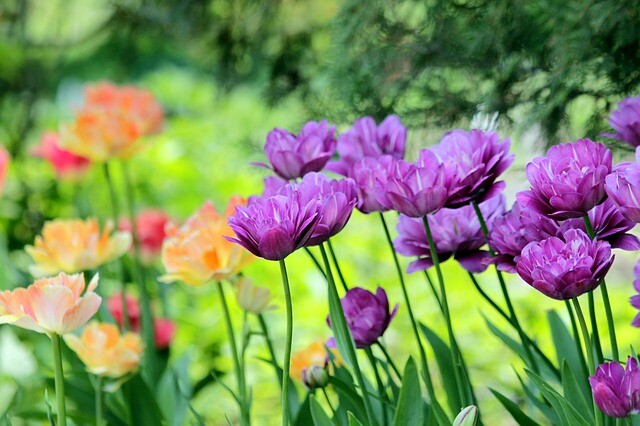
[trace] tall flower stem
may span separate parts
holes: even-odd
[[[606,283],[603,278],[600,288],[602,293],[603,304],[604,303],[606,317],[612,351],[613,360],[618,362],[619,356],[618,347],[613,316]],[[589,217],[586,213],[583,217],[588,234],[593,239],[595,239],[595,232]]]
[[[266,322],[262,313],[257,315],[260,327],[268,350],[271,358],[271,362],[274,367],[278,382],[282,391],[282,373],[277,363],[277,360]]]
[[[576,320],[571,304],[568,300],[565,300],[566,307],[569,315],[572,326],[572,330],[574,337],[575,342],[581,365],[583,371],[585,376],[589,376],[589,370],[588,370],[582,349],[580,337],[577,326]]]
[[[102,426],[104,422],[104,410],[103,395],[104,397],[103,388],[103,376],[96,376],[96,393],[95,398],[96,422],[96,426]]]
[[[318,270],[325,278],[326,280],[326,274],[322,266],[317,259],[315,255],[311,251],[308,247],[304,247],[304,249],[307,254],[314,264],[315,266]]]
[[[286,330],[285,349],[283,366],[282,385],[282,425],[287,426],[290,421],[290,409],[288,401],[288,383],[290,367],[293,330],[293,314],[291,294],[287,271],[284,259],[279,261],[285,298],[286,322]]]
[[[443,309],[439,294],[438,293],[432,279],[428,272],[425,268],[424,272],[425,278],[427,282],[433,293],[439,308],[442,313]]]
[[[320,249],[325,267],[328,285],[329,298],[336,302],[337,310],[337,321],[333,321],[331,326],[334,328],[334,335],[338,336],[338,333],[348,336],[349,342],[343,349],[346,351],[345,358],[351,362],[357,382],[362,394],[364,404],[368,422],[371,425],[376,425],[369,394],[366,387],[364,377],[359,366],[355,346],[350,331],[347,325],[346,320],[335,282],[331,270],[331,266],[324,245],[320,244]],[[336,339],[339,346],[340,344],[337,338]]]
[[[512,319],[512,324],[517,332],[525,352],[525,354],[534,372],[539,373],[539,370],[535,359],[526,338],[510,298],[502,272],[494,264],[494,268],[509,312],[509,315]],[[488,239],[488,228],[481,210],[477,202],[474,201],[472,204],[478,218],[485,239]],[[495,257],[495,252],[489,247],[489,251],[492,257]]]
[[[331,410],[334,417],[335,417],[335,410],[326,391],[326,390],[323,386],[322,391],[322,392],[324,395],[328,405]]]
[[[111,174],[109,163],[103,163],[103,172],[108,189],[112,211],[112,219],[114,222],[114,226],[116,226],[119,220],[120,214],[119,204]],[[126,286],[124,280],[124,272],[123,259],[121,258],[119,262],[117,262],[117,277],[121,287],[120,292],[122,308],[122,314],[123,322],[122,327],[125,331],[130,329],[130,320],[127,303],[126,302]]]
[[[587,297],[588,301],[589,319],[591,324],[592,330],[592,339],[596,353],[596,357],[599,363],[604,361],[604,357],[600,339],[595,302],[595,295],[593,291],[589,292]]]
[[[331,243],[331,242],[330,238],[327,242],[328,247],[331,258],[334,264],[339,278],[343,288],[346,293],[349,289],[346,283],[346,281],[343,275],[336,256],[335,252]]]
[[[390,248],[398,277],[400,283],[415,339],[418,346],[423,375],[430,400],[435,400],[436,396],[428,365],[426,353],[422,344],[418,327],[411,305],[402,269],[399,262],[397,254],[393,246],[393,242],[384,216],[381,211],[379,214],[387,242]],[[391,359],[386,352],[382,345],[381,347],[387,359]],[[397,369],[392,365],[398,377],[401,377]]]
[[[380,349],[384,356],[388,364],[394,372],[394,373],[399,380],[402,381],[402,375],[399,370],[397,366],[395,364],[392,358],[388,352],[386,348],[382,343],[378,341],[376,343]]]
[[[234,332],[230,314],[223,287],[221,282],[217,280],[216,285],[223,310],[223,314],[233,361],[237,385],[238,391],[238,398],[240,403],[241,419],[242,425],[249,425],[250,421],[249,414],[246,405],[246,396],[244,378],[242,370]]]
[[[61,338],[58,334],[54,334],[51,336],[52,344],[52,349],[54,365],[55,386],[57,406],[57,426],[66,426],[66,416],[65,393],[64,375],[62,361],[62,355]]]
[[[587,357],[589,365],[589,372],[594,373],[596,368],[593,351],[594,347],[589,334],[584,317],[580,304],[577,298],[573,298],[572,300],[575,310],[581,329],[583,335],[583,339],[585,343],[585,348],[587,353]],[[599,410],[593,398],[594,414],[596,422],[596,426],[602,425],[602,421]]]
[[[365,353],[366,353],[374,373],[376,380],[380,402],[382,409],[383,425],[387,424],[387,409],[388,397],[378,369],[377,362],[370,347],[365,348]]]
[[[459,395],[460,400],[464,406],[469,405],[470,401],[467,401],[465,393],[466,385],[465,387],[460,372],[460,353],[456,341],[453,330],[446,292],[443,275],[441,270],[436,247],[433,238],[427,216],[422,217],[433,263],[435,268],[440,290],[440,294],[445,322],[449,339],[451,359],[453,367],[454,375]]]

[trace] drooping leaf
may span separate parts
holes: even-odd
[[[334,426],[332,421],[330,417],[326,413],[319,403],[317,401],[314,395],[310,395],[309,399],[310,407],[314,425],[319,426]]]
[[[540,425],[523,412],[517,404],[499,392],[489,387],[489,389],[492,393],[509,412],[517,423],[521,426],[538,426]]]

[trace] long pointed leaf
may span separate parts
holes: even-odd
[[[334,426],[331,419],[317,401],[314,395],[310,395],[309,402],[310,402],[311,412],[313,419],[314,425],[319,426]]]
[[[404,368],[403,377],[403,383],[400,392],[398,403],[393,422],[393,426],[412,425],[418,425],[423,424],[424,408],[418,372],[417,368],[413,360],[410,356]]]
[[[509,412],[517,423],[521,426],[538,426],[540,425],[523,412],[517,404],[499,392],[489,387],[489,389],[492,393]]]

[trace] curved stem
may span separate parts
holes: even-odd
[[[288,398],[288,382],[290,367],[293,325],[293,315],[291,293],[286,267],[284,259],[279,260],[285,298],[286,318],[286,330],[285,349],[283,366],[282,385],[282,425],[287,426],[290,421],[290,416]]]
[[[388,420],[387,413],[387,409],[388,397],[378,369],[377,362],[370,347],[365,348],[365,353],[366,353],[374,373],[376,380],[380,402],[382,409],[383,425],[386,425]]]
[[[316,267],[317,269],[322,275],[326,280],[326,274],[323,268],[317,259],[315,255],[311,252],[310,248],[304,246],[304,250],[308,255]]]
[[[334,330],[334,335],[339,336],[339,333],[343,333],[349,338],[349,343],[343,348],[346,352],[343,356],[351,362],[355,377],[361,392],[364,404],[368,422],[371,425],[376,425],[369,394],[366,387],[364,377],[359,366],[354,342],[347,324],[334,279],[331,270],[331,266],[325,249],[323,243],[319,246],[325,267],[328,285],[328,298],[337,305],[337,317],[332,317],[332,327]],[[336,342],[340,345],[339,341]]]
[[[95,400],[96,408],[95,406],[96,412],[96,426],[102,426],[104,422],[103,403],[103,380],[104,380],[102,376],[96,376],[96,391]]]
[[[335,410],[332,404],[331,403],[330,398],[329,398],[325,388],[323,386],[322,391],[329,406],[332,412],[333,416],[334,418],[335,416]]]
[[[581,329],[585,343],[585,348],[587,353],[587,357],[589,365],[589,373],[594,373],[596,368],[594,359],[593,346],[586,324],[583,313],[577,298],[573,298],[572,300]],[[602,423],[600,412],[596,404],[594,398],[593,402],[594,410],[594,414],[597,426],[600,426]]]
[[[612,351],[613,361],[619,361],[619,355],[615,327],[611,306],[609,299],[606,283],[603,278],[603,280],[600,286],[602,293],[602,297],[605,309],[605,313],[606,317]],[[589,217],[587,213],[583,217],[588,234],[592,239],[596,238],[595,232]],[[599,343],[599,336],[598,338],[598,345]]]
[[[450,344],[450,354],[454,373],[454,377],[456,382],[460,400],[464,406],[469,405],[464,391],[465,387],[460,374],[459,349],[457,345],[453,330],[444,281],[434,240],[431,231],[427,216],[425,214],[422,218],[429,246],[431,256],[436,273],[440,289],[440,293],[444,317]]]
[[[386,239],[390,248],[405,302],[412,327],[414,337],[417,343],[423,372],[423,376],[427,389],[430,400],[436,400],[435,390],[432,382],[427,360],[426,353],[422,344],[418,327],[411,305],[404,278],[403,272],[399,262],[397,254],[395,251],[389,230],[386,221],[382,212],[380,212],[379,216],[381,220]],[[380,344],[380,347],[389,361],[391,359],[385,349]],[[394,364],[392,367],[400,379],[401,376]]]
[[[424,269],[424,274],[428,284],[432,291],[437,302],[439,308],[442,313],[443,310],[442,301],[441,303],[440,297],[433,282],[433,281],[430,276],[427,269]]]
[[[64,375],[62,361],[62,355],[61,338],[58,334],[54,334],[51,336],[54,367],[55,386],[57,406],[57,426],[66,426],[66,416],[65,393]]]
[[[342,273],[336,256],[330,239],[326,241],[329,248],[329,252],[336,269],[339,278],[343,288],[346,293],[349,289],[346,283],[346,281]]]
[[[401,382],[402,380],[402,375],[389,354],[386,348],[382,343],[378,341],[376,343],[385,357],[388,365],[389,365],[394,372],[394,373]]]
[[[257,315],[262,332],[270,355],[272,363],[274,367],[279,385],[282,391],[282,373],[277,363],[277,359],[275,353],[269,334],[268,329],[266,322],[262,313]]]
[[[230,314],[223,288],[221,282],[217,280],[216,285],[223,310],[223,315],[224,319],[232,355],[239,397],[242,424],[245,425],[249,424],[248,419],[248,414],[245,406],[246,402],[246,398],[244,386],[244,380],[241,367],[240,365],[239,354]]]

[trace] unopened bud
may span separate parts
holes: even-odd
[[[322,388],[327,385],[329,380],[329,376],[327,372],[325,367],[314,365],[302,371],[302,375],[303,381],[308,388],[313,389],[318,388]]]
[[[472,405],[462,409],[453,422],[453,426],[475,426],[477,421],[478,415],[478,409],[476,405]]]

